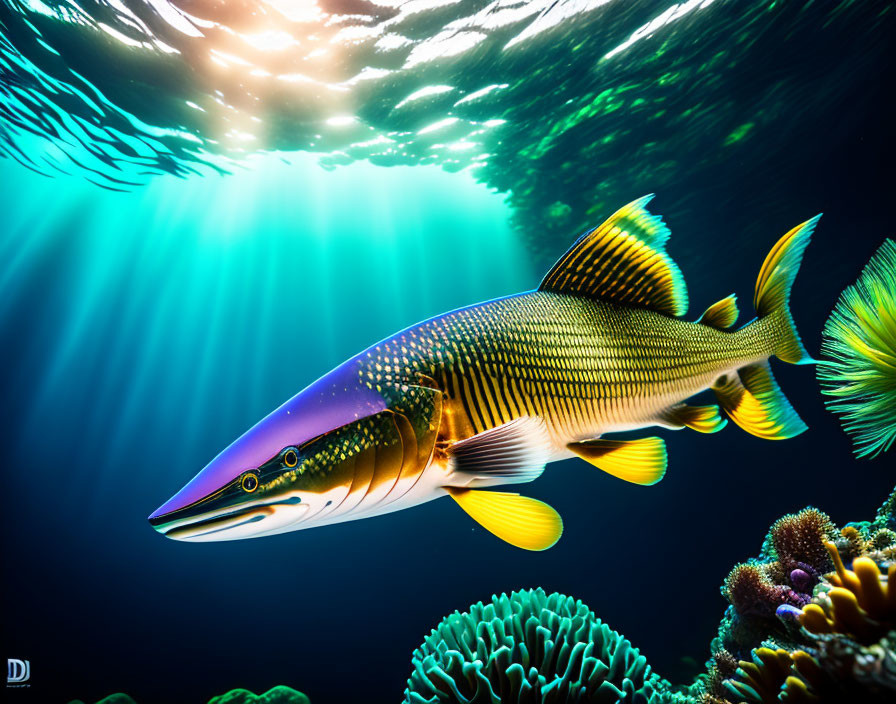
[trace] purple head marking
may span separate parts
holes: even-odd
[[[213,493],[245,471],[256,468],[290,445],[299,445],[313,438],[364,417],[378,413],[386,408],[386,403],[380,394],[361,382],[358,371],[358,358],[353,358],[322,377],[267,416],[232,443],[216,457],[174,496],[151,515],[152,519],[185,507]]]

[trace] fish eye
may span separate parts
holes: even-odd
[[[289,449],[284,453],[283,460],[284,464],[288,467],[292,468],[296,466],[298,462],[298,457],[296,451],[293,449]]]
[[[259,486],[258,478],[255,474],[250,472],[251,473],[244,474],[240,482],[241,488],[248,493],[254,492]]]

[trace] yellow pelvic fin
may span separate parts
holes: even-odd
[[[664,441],[658,436],[634,440],[608,440],[600,439],[571,443],[567,447],[578,456],[604,471],[623,480],[642,485],[653,485],[663,478],[667,465],[667,455]]]
[[[676,428],[687,427],[702,433],[714,433],[723,429],[727,424],[727,419],[721,417],[718,406],[713,405],[701,406],[692,406],[684,404],[679,404],[668,409],[663,415],[663,423]]]
[[[514,493],[445,487],[448,493],[468,515],[483,527],[507,543],[526,550],[539,551],[549,548],[557,542],[562,535],[563,525],[560,515],[551,507],[543,502]]]
[[[736,295],[732,294],[724,298],[710,306],[696,322],[718,329],[726,329],[731,327],[737,320],[739,313],[736,299]]]
[[[649,195],[636,200],[620,209],[601,225],[585,233],[552,268],[541,283],[539,290],[604,300],[623,305],[649,308],[671,316],[683,315],[687,309],[687,292],[683,277],[678,267],[665,251],[665,244],[670,234],[662,219],[646,210],[646,206],[653,196]]]
[[[764,439],[779,440],[791,438],[805,431],[807,427],[786,398],[772,375],[769,363],[765,361],[742,368],[737,372],[723,376],[713,387],[721,406],[725,412],[736,424],[749,433]]]

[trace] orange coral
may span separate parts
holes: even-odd
[[[896,588],[890,588],[890,584],[896,584],[896,564],[890,564],[887,576],[883,577],[876,563],[867,557],[859,557],[854,560],[852,570],[846,569],[834,544],[828,541],[825,545],[837,571],[827,578],[834,586],[827,592],[822,594],[804,608],[800,620],[802,626],[811,633],[818,634],[837,633],[847,635],[860,644],[869,645],[877,642],[896,626]]]

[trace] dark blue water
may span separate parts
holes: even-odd
[[[733,564],[757,553],[768,525],[782,514],[812,503],[840,522],[870,518],[894,484],[893,457],[857,462],[836,418],[825,411],[812,368],[774,364],[775,376],[811,431],[786,442],[764,442],[731,426],[716,435],[665,431],[671,463],[664,481],[649,489],[625,484],[577,460],[553,465],[525,491],[557,508],[566,523],[562,540],[546,553],[519,552],[486,533],[447,500],[365,521],[232,543],[186,544],[167,540],[152,531],[145,518],[231,440],[281,402],[358,350],[410,323],[462,305],[531,288],[577,235],[576,219],[602,220],[617,205],[658,189],[652,210],[665,216],[673,235],[668,248],[687,278],[693,318],[718,298],[738,292],[745,321],[760,264],[776,238],[796,224],[825,211],[794,288],[793,314],[810,351],[817,351],[821,329],[834,302],[885,236],[892,236],[892,57],[875,45],[873,64],[853,43],[822,53],[817,20],[806,20],[810,57],[780,63],[771,45],[747,55],[738,72],[751,78],[712,88],[731,130],[747,122],[786,126],[787,140],[755,140],[677,178],[666,172],[668,153],[688,163],[696,146],[669,133],[627,136],[621,146],[636,175],[608,183],[600,197],[611,209],[587,214],[575,205],[565,236],[542,234],[472,172],[450,173],[425,163],[387,168],[359,162],[326,172],[309,157],[269,155],[228,176],[154,176],[125,194],[98,188],[77,168],[47,177],[10,158],[0,162],[0,318],[4,568],[4,639],[9,656],[31,660],[32,688],[10,692],[10,700],[53,702],[125,691],[139,702],[201,702],[237,686],[258,692],[282,683],[307,693],[313,702],[400,701],[414,648],[445,614],[502,591],[539,586],[577,596],[642,650],[658,673],[678,683],[689,680],[706,657],[725,604],[718,587]],[[779,113],[765,114],[755,96],[809,82],[822,95],[808,113],[802,92],[775,94]],[[878,11],[847,15],[854,40],[879,27]],[[526,161],[542,182],[564,172],[559,163]],[[40,154],[47,136],[18,137],[15,143],[30,155]],[[565,138],[584,149],[597,137],[579,129]],[[730,105],[755,106],[758,113],[733,115]],[[659,139],[661,154],[634,148]],[[818,66],[841,66],[829,82]]]

